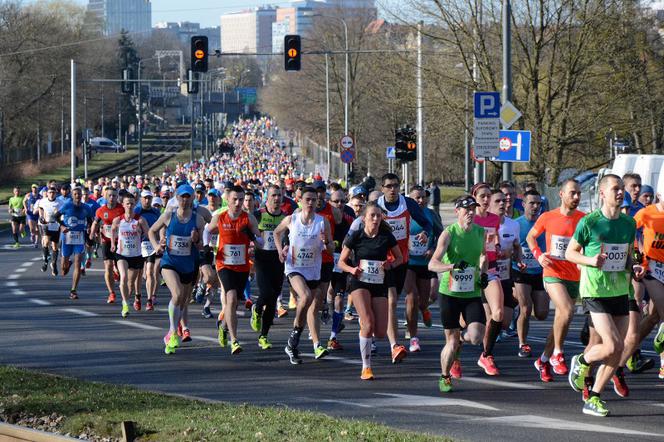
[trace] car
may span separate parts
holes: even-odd
[[[123,152],[126,150],[124,146],[122,146],[107,138],[101,137],[94,137],[89,140],[90,147],[95,153],[102,152]]]

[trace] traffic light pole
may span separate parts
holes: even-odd
[[[190,141],[191,145],[190,156],[190,162],[193,163],[194,159],[194,105],[194,100],[193,96],[189,93],[189,97],[191,105],[191,115],[190,119],[191,129],[191,136]]]
[[[71,161],[70,168],[70,181],[73,185],[75,178],[76,148],[76,66],[75,61],[71,58],[70,63],[71,75],[70,73],[71,93],[70,102],[71,116],[70,121],[71,125],[70,148],[71,149],[70,156]]]
[[[423,138],[423,110],[422,95],[423,97],[422,82],[422,29],[423,23],[421,20],[417,26],[417,69],[416,73],[417,89],[417,152],[418,174],[418,184],[424,187],[426,178],[425,161],[425,152]]]
[[[503,104],[511,100],[512,92],[512,78],[511,55],[511,7],[510,0],[503,0],[502,15],[502,22],[503,68],[503,77],[502,100]],[[504,181],[511,181],[513,178],[513,172],[512,163],[508,162],[502,162],[502,175]],[[505,125],[502,129],[509,129]]]

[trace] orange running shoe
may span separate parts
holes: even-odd
[[[247,299],[245,302],[245,309],[250,310],[252,308],[253,304],[252,300],[251,299]]]
[[[462,368],[461,363],[459,359],[454,359],[453,363],[450,369],[450,376],[455,379],[461,379],[462,377]]]
[[[288,310],[283,307],[284,306],[279,306],[277,310],[277,316],[280,318],[284,317],[288,315]]]
[[[190,330],[187,328],[182,330],[182,342],[188,342],[192,340]]]
[[[109,294],[106,302],[109,304],[111,304],[115,303],[116,298],[116,294],[114,292],[110,292]]]
[[[140,311],[142,307],[141,299],[139,298],[135,298],[135,300],[133,304],[133,307],[135,311]]]
[[[485,355],[483,352],[477,362],[478,366],[484,369],[485,373],[490,376],[499,376],[499,371],[495,364],[494,359],[492,355]]]
[[[119,273],[115,270],[113,270],[113,278],[115,282],[116,280],[116,282],[120,281],[120,277]]]
[[[428,329],[432,327],[432,316],[431,311],[427,308],[425,308],[422,312],[423,321],[425,325]]]
[[[369,367],[365,367],[367,368],[363,368],[361,374],[361,380],[373,380],[374,378],[374,376],[371,368]]]
[[[153,301],[150,299],[148,299],[146,303],[146,311],[152,311],[154,310]]]
[[[395,364],[400,362],[407,356],[407,352],[404,346],[400,345],[395,345],[392,349],[392,363]]]

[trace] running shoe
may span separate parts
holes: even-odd
[[[499,371],[495,364],[494,359],[492,355],[485,355],[483,352],[477,362],[478,366],[484,369],[485,373],[490,376],[499,376]]]
[[[392,358],[392,363],[395,364],[401,362],[407,355],[407,353],[405,347],[397,344],[393,347],[392,348],[391,354]]]
[[[94,259],[98,259],[99,255],[98,257],[98,253],[96,249],[93,253],[93,257]]]
[[[630,372],[634,373],[636,368],[636,363],[638,359],[637,356],[638,349],[637,352],[636,352],[629,357],[626,362],[626,366]]]
[[[410,333],[408,329],[406,329],[404,333],[404,339],[410,339],[411,337]],[[406,323],[405,326],[407,325]]]
[[[431,311],[427,308],[425,308],[422,312],[423,322],[425,326],[425,327],[430,328],[432,327],[432,316]]]
[[[569,370],[567,366],[564,358],[564,354],[562,352],[555,355],[550,356],[550,362],[552,367],[555,374],[560,375],[564,375],[568,374]]]
[[[169,332],[164,336],[163,340],[165,345],[165,353],[167,354],[171,354],[175,353],[175,349],[180,346],[179,345],[179,340],[178,336],[174,333]]]
[[[439,379],[438,385],[440,393],[446,393],[451,391],[452,389],[451,377],[449,376],[446,377],[441,375]]]
[[[537,358],[534,363],[535,368],[537,369],[540,376],[540,380],[543,382],[552,382],[554,379],[551,370],[552,370],[551,365],[548,361],[542,363],[541,358]]]
[[[257,311],[256,306],[255,304],[251,306],[251,312],[250,325],[253,331],[255,332],[259,332],[261,328],[262,324],[262,320],[261,316],[260,316]]]
[[[231,354],[234,355],[238,354],[242,352],[242,348],[238,341],[236,340],[231,343]]]
[[[373,380],[374,378],[374,376],[371,367],[365,367],[367,368],[363,368],[361,374],[361,380]]]
[[[247,299],[245,302],[245,309],[249,310],[251,309],[253,305],[253,301],[251,299]]]
[[[351,311],[345,311],[344,315],[344,319],[347,321],[353,321],[355,318]]]
[[[657,354],[661,354],[664,350],[664,322],[662,322],[659,327],[656,335],[653,342],[653,347],[655,351]]]
[[[460,360],[457,356],[454,360],[450,369],[450,376],[455,379],[461,379],[462,377],[462,368]]]
[[[129,308],[128,304],[123,303],[121,312],[121,316],[124,318],[128,317],[129,315]]]
[[[87,258],[85,264],[85,268],[91,268],[92,264],[92,262],[90,258]]]
[[[154,309],[153,301],[150,299],[148,299],[146,303],[146,311],[153,311]]]
[[[258,346],[263,350],[267,350],[272,348],[272,343],[268,340],[267,336],[260,335],[258,339]]]
[[[584,402],[588,400],[590,396],[590,392],[592,389],[594,382],[594,378],[591,376],[587,376],[584,382],[584,388],[582,393],[582,397]]]
[[[20,244],[21,243],[18,242],[14,243],[13,247],[14,249],[18,249],[20,248]]]
[[[284,350],[287,355],[289,356],[290,362],[291,364],[296,365],[302,364],[302,360],[299,356],[299,350],[295,348],[295,349],[287,345]]]
[[[46,271],[48,267],[48,263],[47,261],[43,261],[41,266],[41,270],[42,272],[46,272]]]
[[[24,238],[26,237],[26,233],[25,231],[21,231],[20,236],[22,237],[20,238]]]
[[[225,330],[225,326],[218,321],[217,325],[218,327],[218,341],[221,347],[224,348],[228,345],[228,333],[226,329]]]
[[[114,281],[118,282],[120,280],[120,276],[118,272],[115,270],[113,270],[113,276],[112,274]]]
[[[107,304],[111,304],[115,303],[116,299],[116,295],[114,292],[110,292],[107,298]]]
[[[139,311],[142,309],[142,305],[141,300],[140,298],[135,298],[135,300],[133,304],[133,307],[135,311]]]
[[[79,298],[77,294],[76,290],[71,290],[69,296],[70,299],[73,300],[77,300]]]
[[[80,272],[81,276],[86,276],[86,272],[84,267],[81,267]]]
[[[637,374],[649,370],[655,366],[655,361],[651,358],[643,357],[639,349],[635,354],[635,361],[633,373]]]
[[[209,319],[213,317],[213,315],[211,311],[210,306],[206,306],[208,307],[204,307],[201,314],[205,319]]]
[[[659,376],[658,374],[659,379],[664,379],[664,366],[661,366],[659,372]]]
[[[581,392],[584,386],[585,379],[588,374],[590,366],[586,364],[582,364],[579,360],[580,355],[575,355],[572,359],[571,363],[571,367],[569,371],[568,378],[569,383],[572,388],[577,392]]]
[[[280,318],[284,317],[288,315],[288,310],[284,308],[284,307],[280,305],[277,310],[277,317]]]
[[[192,340],[191,335],[190,329],[188,328],[184,328],[182,331],[182,342],[189,342]]]
[[[164,279],[161,279],[160,282],[160,286],[162,286],[162,287],[166,286],[166,283]]]
[[[330,315],[329,308],[327,303],[326,303],[322,305],[321,314],[321,320],[324,324],[328,324],[328,323],[330,319]]]
[[[606,406],[605,402],[601,400],[599,396],[593,396],[588,399],[584,404],[583,409],[583,413],[586,414],[599,417],[605,417],[610,413]]]
[[[327,349],[331,351],[336,351],[343,350],[343,346],[338,342],[336,338],[333,338],[327,341]]]
[[[531,356],[531,348],[529,344],[524,344],[520,346],[518,353],[518,357],[523,358],[527,358]]]
[[[196,287],[194,294],[195,299],[196,303],[202,304],[204,299],[205,292],[205,288],[202,284],[198,284]]]
[[[289,310],[293,310],[296,309],[297,305],[295,298],[291,295],[289,299],[288,308]]]
[[[329,352],[326,348],[319,344],[314,350],[315,359],[321,359],[330,354],[329,353]]]
[[[411,352],[420,352],[421,350],[419,343],[419,339],[416,337],[414,337],[410,339],[409,350]]]
[[[624,377],[623,368],[620,366],[612,377],[612,381],[614,388],[615,393],[620,397],[624,398],[629,396],[629,389],[627,385]]]

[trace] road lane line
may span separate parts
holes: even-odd
[[[40,261],[44,258],[40,257],[34,257],[36,258],[33,258],[29,261],[35,262]]]
[[[15,274],[8,275],[7,278],[9,280],[14,280],[19,278],[20,276],[20,275],[13,273]]]
[[[125,320],[113,320],[112,322],[122,325],[130,326],[131,327],[138,328],[146,330],[159,330],[160,328],[158,327],[140,323],[136,322],[132,322]]]
[[[60,310],[63,311],[70,313],[76,314],[81,316],[90,317],[95,317],[99,316],[98,314],[84,310],[80,309],[72,308],[66,308]]]
[[[18,285],[19,284],[15,281],[9,281],[4,284],[8,287],[17,287]]]
[[[53,304],[51,302],[39,299],[28,299],[29,302],[39,305],[44,306],[48,306]]]
[[[22,267],[30,267],[32,264],[32,262],[26,262],[24,263],[23,263],[19,266]]]
[[[23,296],[27,294],[28,293],[21,289],[12,289],[12,294],[19,296]]]
[[[23,273],[27,271],[28,269],[24,267],[20,267],[15,270],[15,273]]]

